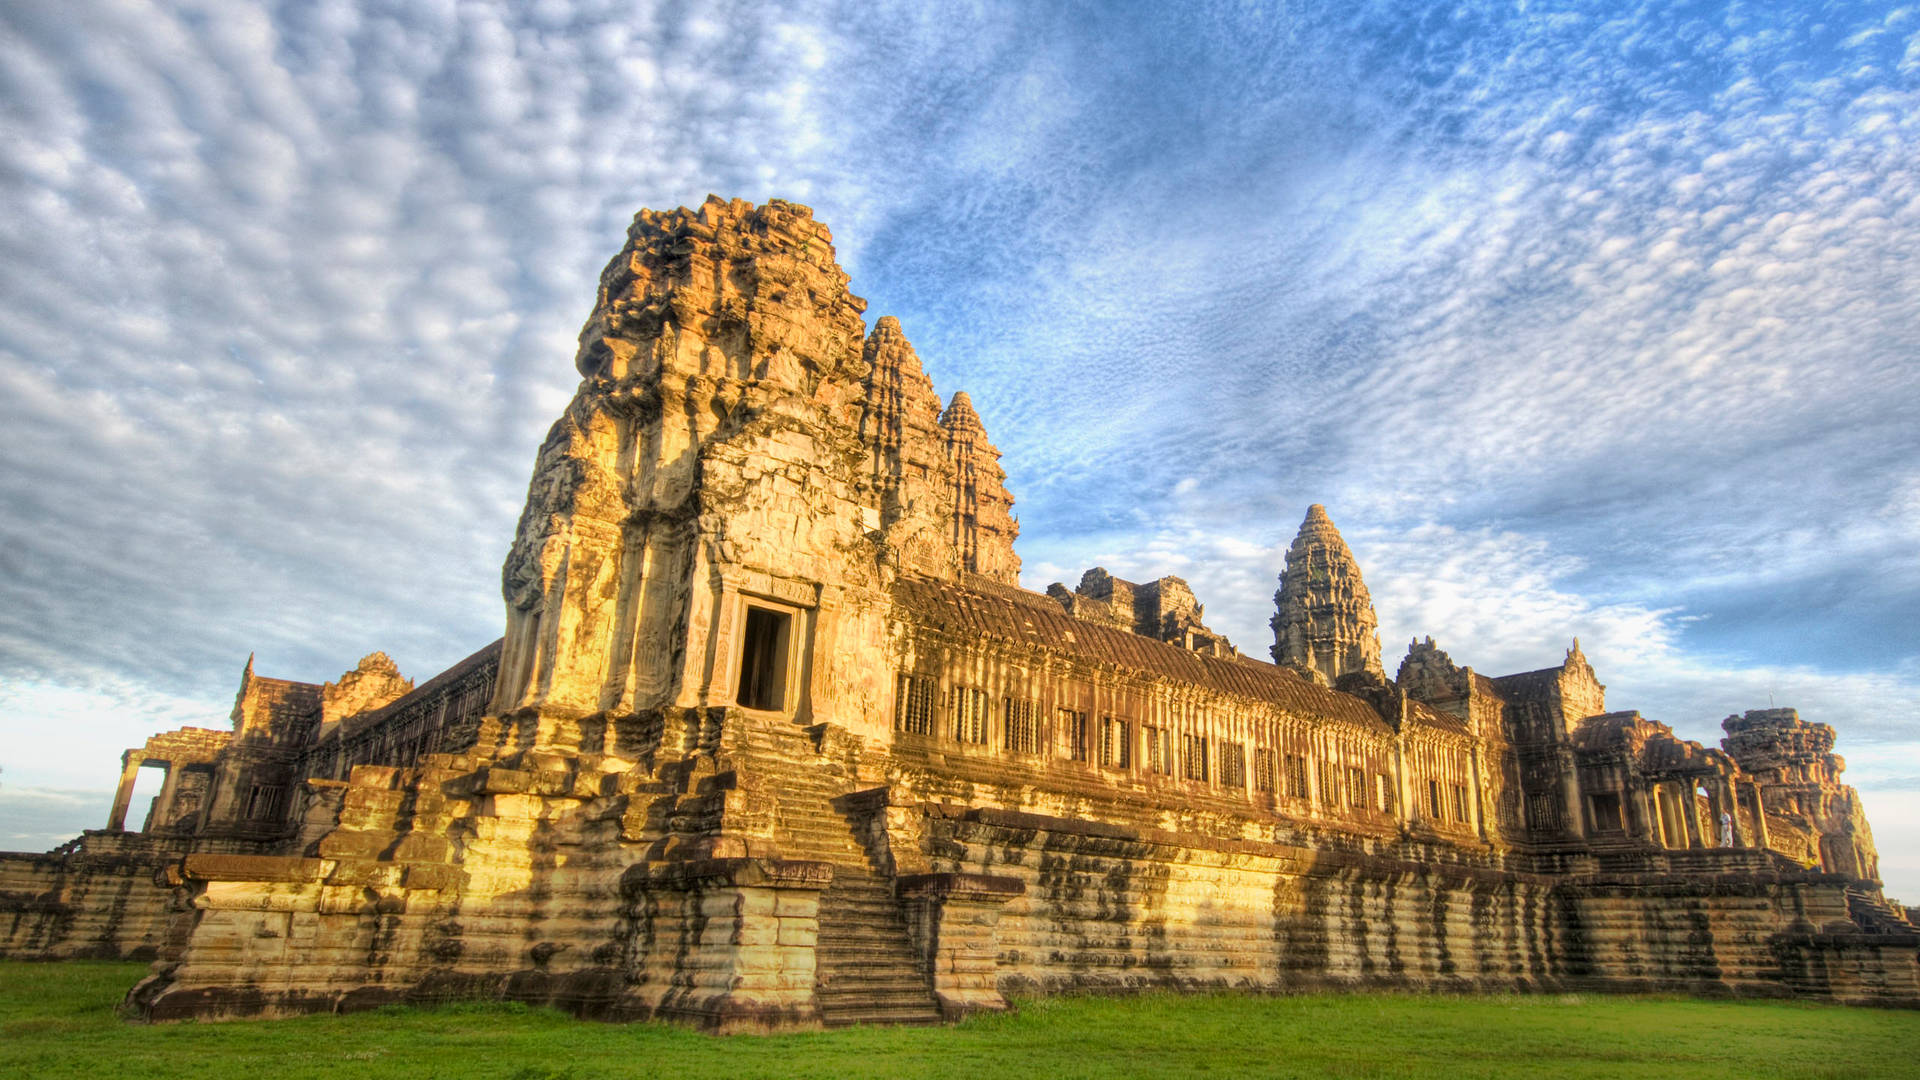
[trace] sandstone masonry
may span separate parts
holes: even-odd
[[[506,997],[613,1019],[660,1017],[719,1031],[938,1021],[1006,1006],[1005,993],[1153,987],[1665,990],[1920,1005],[1920,935],[1879,890],[1874,845],[1828,728],[1779,709],[1728,717],[1720,749],[1685,740],[1636,712],[1615,711],[1577,643],[1550,667],[1493,678],[1458,664],[1430,638],[1413,642],[1389,680],[1360,568],[1322,506],[1311,507],[1279,581],[1270,665],[1211,632],[1186,581],[1126,582],[1097,567],[1042,594],[1020,588],[1013,499],[981,416],[963,392],[943,403],[895,318],[868,331],[826,230],[803,206],[710,200],[698,209],[640,213],[605,273],[575,361],[582,383],[537,453],[525,508],[503,568],[504,637],[418,686],[378,652],[326,685],[243,674],[228,730],[182,729],[128,751],[108,824],[50,853],[0,855],[0,954],[155,957],[128,1002],[151,1019],[277,1015],[455,998]],[[137,831],[126,828],[134,775],[163,766],[167,782]]]

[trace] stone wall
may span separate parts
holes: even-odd
[[[187,842],[179,837],[111,831],[89,831],[60,848],[41,854],[0,852],[0,957],[43,959],[152,959],[162,945],[169,915],[170,890],[157,882],[156,875],[185,852]]]

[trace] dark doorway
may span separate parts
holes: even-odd
[[[749,606],[746,613],[737,701],[743,707],[765,710],[778,710],[784,706],[790,615],[772,610]]]

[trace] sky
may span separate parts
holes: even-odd
[[[1181,574],[1243,652],[1265,656],[1277,572],[1308,504],[1324,503],[1356,553],[1378,609],[1388,670],[1418,634],[1489,675],[1555,665],[1576,635],[1618,708],[1632,708],[1712,745],[1727,714],[1779,704],[1833,726],[1875,828],[1889,893],[1920,902],[1920,5],[1880,3],[1312,2],[1285,4],[430,2],[169,3],[23,0],[0,12],[0,848],[40,850],[104,821],[122,749],[178,725],[223,727],[248,654],[263,674],[323,682],[380,648],[422,682],[502,632],[499,575],[540,438],[573,392],[575,338],[633,213],[721,197],[801,201],[828,225],[870,317],[897,315],[943,395],[965,388],[1005,457],[1029,588],[1100,566],[1134,580]]]

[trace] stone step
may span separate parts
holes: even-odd
[[[924,992],[928,986],[926,976],[914,971],[876,971],[872,966],[850,966],[823,971],[816,980],[818,987],[837,992],[866,992],[910,995]]]
[[[829,1028],[844,1028],[863,1025],[874,1026],[936,1026],[944,1022],[936,1006],[930,1005],[921,1010],[868,1008],[837,1011],[822,1007],[822,1025]]]
[[[884,967],[893,979],[923,984],[925,978],[916,958],[886,944],[881,943],[859,944],[840,943],[830,946],[822,944],[816,954],[816,970],[823,977],[840,975],[853,971],[871,971]]]
[[[829,922],[820,925],[817,936],[820,948],[829,951],[851,948],[864,950],[886,948],[901,956],[910,957],[915,953],[902,926],[866,922]]]

